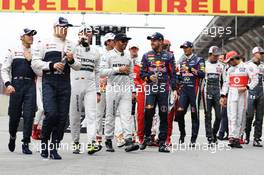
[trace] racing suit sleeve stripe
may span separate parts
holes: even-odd
[[[11,51],[9,51],[6,55],[4,59],[3,65],[2,66],[1,73],[3,81],[6,86],[10,85],[11,79],[10,75],[11,73],[12,56],[12,55]]]
[[[100,92],[100,86],[99,88],[100,80],[100,64],[101,58],[100,60],[100,55],[99,52],[95,60],[95,79],[96,91],[99,92]]]
[[[50,66],[51,62],[49,62],[43,61],[44,55],[44,48],[41,42],[39,42],[33,49],[32,59],[31,66],[34,72],[37,74],[40,72],[42,72],[44,70],[50,70]]]

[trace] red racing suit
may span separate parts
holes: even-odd
[[[134,64],[134,80],[135,86],[137,89],[137,134],[139,138],[139,142],[142,142],[144,137],[144,118],[145,94],[144,87],[145,82],[140,78],[140,71],[141,67],[140,64],[136,64],[135,66]]]

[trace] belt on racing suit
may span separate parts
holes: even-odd
[[[14,80],[33,80],[33,79],[29,77],[17,76],[12,78]]]

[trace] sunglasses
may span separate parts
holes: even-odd
[[[128,43],[128,40],[120,40],[121,43]]]
[[[241,58],[237,57],[234,57],[230,59],[230,61],[239,60]]]

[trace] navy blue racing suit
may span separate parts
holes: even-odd
[[[5,58],[1,71],[4,83],[7,88],[9,85],[14,86],[15,92],[10,95],[9,105],[9,109],[8,113],[10,118],[9,121],[9,132],[11,137],[16,137],[17,130],[21,117],[23,117],[24,124],[23,129],[23,138],[22,142],[29,144],[32,131],[32,127],[35,114],[36,110],[36,91],[35,78],[35,74],[31,68],[31,60],[29,59],[27,60],[24,55],[25,50],[28,50],[30,53],[30,49],[27,49],[21,45],[21,46],[15,49],[10,49],[9,52]]]
[[[199,114],[200,92],[201,81],[205,76],[205,63],[204,59],[195,55],[188,56],[190,57],[185,56],[181,59],[177,67],[178,67],[179,73],[179,77],[181,81],[181,86],[180,93],[179,104],[176,116],[176,118],[178,122],[179,128],[181,135],[181,137],[185,137],[186,134],[185,129],[185,122],[184,117],[190,104],[191,108],[192,130],[192,134],[191,141],[195,143],[198,135],[199,127]]]
[[[168,125],[167,119],[168,115],[168,96],[170,89],[175,90],[176,88],[175,60],[173,54],[169,53],[170,52],[162,51],[161,53],[157,53],[154,51],[150,51],[143,55],[142,61],[141,74],[141,78],[146,81],[147,85],[145,90],[146,98],[145,103],[144,126],[144,135],[149,138],[151,135],[152,120],[155,113],[155,108],[158,103],[159,111],[160,123],[159,132],[160,130],[159,136],[159,140],[160,144],[165,143],[167,135]],[[149,79],[151,75],[156,75],[158,80],[157,82],[153,82]]]
[[[43,104],[45,115],[42,128],[42,142],[46,143],[52,135],[51,143],[56,144],[60,143],[63,138],[65,125],[69,117],[69,109],[71,92],[70,75],[70,68],[78,70],[81,66],[77,60],[73,60],[69,62],[64,58],[65,52],[69,51],[73,52],[74,48],[72,44],[68,40],[64,41],[54,36],[54,37],[47,41],[39,42],[38,46],[34,50],[32,64],[32,66],[35,72],[42,72]],[[65,65],[64,70],[61,72],[54,70],[53,65],[58,62],[63,62]]]

